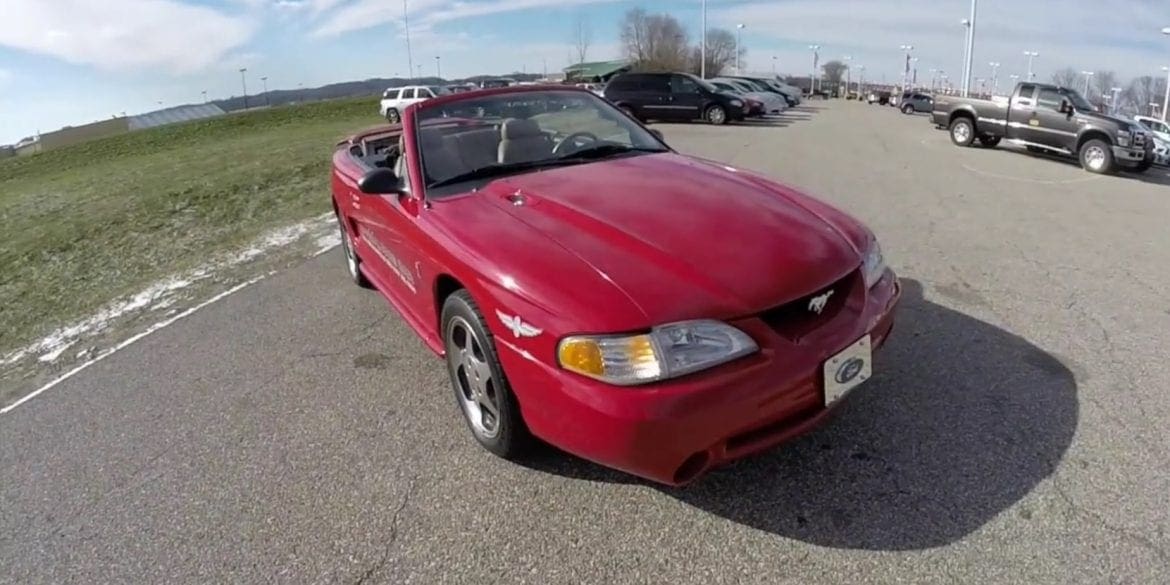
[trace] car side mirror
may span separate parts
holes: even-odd
[[[1059,108],[1059,112],[1063,114],[1070,114],[1074,113],[1074,109],[1071,103],[1068,99],[1065,98],[1061,100]]]
[[[401,192],[401,186],[399,178],[393,171],[387,168],[375,168],[361,177],[358,182],[358,187],[361,192],[368,194],[391,194]]]

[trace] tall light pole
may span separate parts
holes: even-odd
[[[1024,51],[1023,54],[1028,57],[1027,81],[1033,81],[1035,77],[1033,70],[1033,59],[1039,56],[1038,52],[1030,51]]]
[[[849,63],[852,59],[852,57],[847,55],[842,58],[846,65],[846,71],[847,77],[845,90],[846,98],[848,98],[850,90],[851,84],[851,68],[849,67]]]
[[[1112,94],[1110,101],[1111,113],[1116,114],[1119,99],[1119,95],[1123,88],[1117,87],[1111,87],[1110,90]]]
[[[706,77],[706,59],[707,37],[707,11],[706,0],[703,0],[701,6],[701,34],[700,77],[704,80]]]
[[[408,72],[413,73],[415,70],[413,63],[410,41],[407,0],[403,0],[404,30],[408,61]],[[420,78],[421,76],[421,70],[420,72]]]
[[[441,60],[440,56],[435,56],[436,70],[436,77],[440,79],[442,78],[441,73],[441,67],[440,60]]]
[[[963,59],[960,81],[961,82],[967,78],[969,62],[969,56],[971,36],[971,21],[965,18],[960,21],[960,25],[964,26],[965,31]]]
[[[1090,81],[1095,72],[1089,71],[1081,71],[1081,74],[1085,76],[1085,95],[1086,99],[1089,99],[1090,89]]]
[[[993,96],[998,93],[998,70],[1001,64],[997,62],[990,62],[989,64],[992,68],[992,94]]]
[[[819,53],[820,45],[809,45],[809,49],[813,51],[812,69],[810,73],[810,86],[809,97],[811,98],[815,90],[816,73],[819,59]]]
[[[864,94],[863,87],[864,81],[865,65],[861,65],[859,68],[859,75],[858,88],[859,98],[863,92]]]
[[[934,68],[930,68],[929,73],[931,74],[930,83],[930,91],[933,93],[935,90],[936,75],[939,69]]]
[[[246,68],[240,68],[239,71],[241,75],[241,78],[243,90],[243,98],[244,110],[248,109],[248,99],[246,85],[246,79],[245,74],[247,70]]]
[[[772,56],[772,71],[775,77],[777,74],[777,61],[778,59],[776,55]]]
[[[268,95],[267,84],[266,82],[268,77],[264,76],[260,78],[262,82],[263,86],[263,90],[265,99],[265,105],[268,106],[270,105],[270,99]]]
[[[207,103],[207,94],[206,90],[204,90],[200,93],[202,94],[203,102],[206,103]]]
[[[1161,117],[1163,121],[1167,121],[1167,109],[1170,108],[1170,67],[1164,67],[1162,68],[1168,72],[1167,79],[1166,90],[1162,110],[1162,115]],[[1160,31],[1165,35],[1170,35],[1170,27],[1165,27]]]
[[[910,67],[911,51],[915,48],[911,45],[901,45],[900,48],[905,54],[905,59],[902,76],[902,92],[904,93],[908,90],[907,86]]]
[[[963,95],[967,96],[969,92],[971,78],[973,73],[974,41],[976,30],[977,0],[971,0],[970,12],[969,17],[965,23],[968,29],[965,68],[963,79]]]
[[[735,66],[737,74],[742,74],[740,59],[741,35],[742,31],[746,26],[743,24],[738,24],[737,27],[736,45]]]

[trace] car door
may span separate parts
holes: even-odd
[[[421,270],[417,244],[419,207],[416,200],[411,197],[404,154],[400,154],[393,168],[397,176],[402,177],[403,192],[398,194],[365,195],[363,204],[364,210],[360,219],[367,250],[371,251],[376,260],[375,280],[383,292],[392,298],[401,311],[417,314],[426,299],[420,298],[419,274]],[[403,152],[404,145],[400,140],[399,153]]]
[[[1061,102],[1064,97],[1056,88],[1040,87],[1036,96],[1036,104],[1028,123],[1028,131],[1033,137],[1027,140],[1047,145],[1063,148],[1071,152],[1076,150],[1076,144],[1079,127],[1075,114],[1062,113],[1059,111]]]
[[[399,108],[403,109],[407,106],[415,102],[416,88],[412,87],[403,88],[399,101]]]
[[[692,120],[701,118],[704,99],[699,86],[695,81],[686,76],[673,73],[670,77],[670,88],[667,104],[672,113],[674,119]]]
[[[639,76],[634,91],[634,99],[647,118],[667,120],[674,119],[674,110],[669,107],[670,89],[668,76],[652,74]]]

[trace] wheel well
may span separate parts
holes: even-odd
[[[954,121],[960,118],[966,118],[974,124],[974,117],[969,111],[962,110],[952,113],[948,122],[948,126],[954,123]]]
[[[1086,132],[1079,138],[1077,143],[1076,152],[1080,152],[1080,150],[1087,141],[1094,139],[1100,139],[1109,145],[1113,145],[1108,134],[1099,130],[1092,130],[1087,132]]]
[[[435,309],[436,312],[435,319],[437,326],[436,330],[441,332],[442,328],[441,318],[443,305],[447,297],[461,289],[465,288],[457,279],[447,274],[440,274],[436,279],[434,287]]]

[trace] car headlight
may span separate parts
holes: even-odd
[[[729,101],[730,105],[736,107],[740,107],[744,104],[741,100],[735,99],[733,99]]]
[[[757,351],[759,346],[744,332],[723,322],[712,320],[694,320],[673,323],[655,327],[648,333],[633,335],[583,335],[566,337],[559,342],[557,353],[559,365],[567,370],[611,384],[627,386],[674,378],[722,364]]]
[[[882,251],[880,246],[876,239],[871,237],[868,248],[865,254],[863,265],[863,270],[866,288],[871,288],[881,279],[885,272],[887,267],[885,263]]]
[[[1117,136],[1117,140],[1118,146],[1125,147],[1130,146],[1131,140],[1131,136],[1127,133],[1119,133]]]

